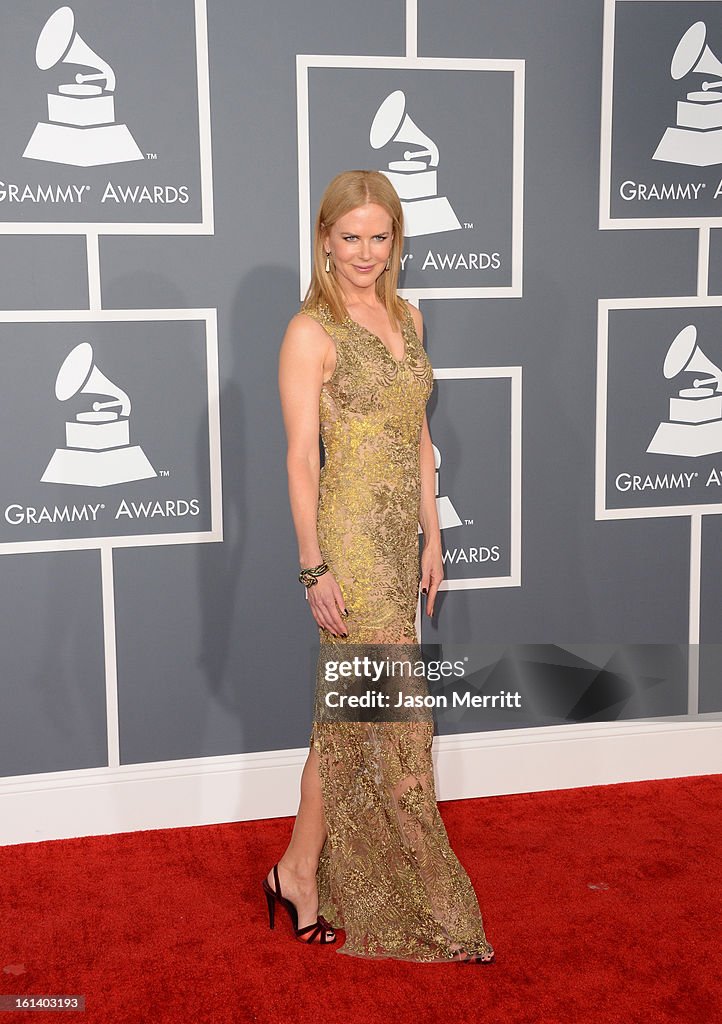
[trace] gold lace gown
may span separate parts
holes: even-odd
[[[311,745],[318,751],[327,836],[318,867],[319,912],[335,927],[345,929],[346,940],[337,952],[357,956],[431,962],[448,961],[458,949],[487,957],[494,952],[486,938],[478,902],[469,878],[452,850],[436,802],[431,751],[434,724],[430,711],[410,713],[410,721],[328,721],[324,694],[339,685],[325,682],[322,666],[330,655],[344,656],[343,646],[363,644],[416,644],[415,617],[420,580],[418,528],[420,493],[419,445],[425,407],[433,387],[433,371],[405,303],[403,358],[397,361],[380,339],[348,317],[339,325],[325,306],[306,311],[333,337],[337,354],[335,370],[320,395],[320,426],[326,461],[321,469],[317,523],[320,551],[340,586],[349,615],[345,620],[349,638],[336,638],[321,628]]]

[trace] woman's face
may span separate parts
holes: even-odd
[[[378,277],[383,273],[392,248],[392,219],[390,214],[378,204],[370,203],[352,210],[339,219],[329,230],[324,237],[325,250],[332,253],[332,262],[341,286],[351,285],[354,290],[373,286]]]

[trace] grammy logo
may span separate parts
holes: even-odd
[[[711,75],[719,80],[703,80],[700,91],[687,92],[686,99],[677,102],[677,124],[667,128],[654,154],[652,159],[695,166],[707,166],[722,163],[722,91],[718,91],[722,84],[722,64],[706,44],[706,24],[699,20],[690,26],[679,41],[671,61],[670,73],[673,80],[678,81],[691,73]]]
[[[41,31],[37,42],[35,57],[37,67],[45,72],[60,63],[78,65],[95,69],[95,74],[77,73],[74,82],[59,85],[56,93],[47,93],[48,121],[38,123],[23,153],[23,157],[78,166],[93,166],[145,159],[126,125],[115,123],[114,96],[116,81],[114,70],[89,47],[75,30],[74,13],[70,7],[64,5],[51,14]],[[101,80],[103,85],[93,84]]]
[[[432,443],[435,467],[435,484],[436,506],[440,530],[448,529],[457,526],[462,525],[462,521],[458,515],[454,506],[448,496],[439,494],[440,487],[439,482],[439,471],[441,463],[441,455],[440,451],[436,445]],[[419,534],[423,532],[419,523],[417,531]]]
[[[60,401],[66,401],[78,394],[107,395],[111,400],[103,402],[93,401],[91,410],[78,412],[74,419],[66,421],[66,448],[56,449],[47,466],[41,480],[45,482],[92,486],[105,486],[158,476],[140,446],[130,444],[129,419],[131,404],[129,396],[112,382],[95,366],[92,346],[86,341],[75,346],[66,357],[58,372],[55,385],[55,396]]]
[[[722,370],[709,360],[697,345],[697,327],[689,324],[679,332],[669,347],[663,365],[663,375],[669,381],[683,372],[691,372],[708,376],[695,377],[691,387],[683,387],[669,402],[669,420],[660,423],[647,449],[651,453],[694,457],[722,452]]]
[[[390,143],[405,143],[423,147],[415,151],[405,150],[402,160],[392,160],[384,172],[394,186],[402,202],[405,232],[407,237],[460,229],[461,225],[447,198],[437,194],[437,167],[439,163],[439,150],[433,141],[419,129],[406,112],[406,98],[403,91],[397,90],[388,95],[378,108],[370,128],[370,143],[373,149],[380,149]]]

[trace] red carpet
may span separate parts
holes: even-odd
[[[479,893],[487,933],[497,952],[493,966],[411,964],[336,956],[335,947],[309,949],[294,941],[285,913],[270,933],[260,881],[286,845],[292,819],[143,832],[0,848],[0,993],[85,994],[86,1013],[14,1011],[0,1015],[0,1022],[81,1020],[87,1024],[235,1024],[245,1021],[422,1024],[441,1021],[528,1024],[679,1024],[721,1021],[719,860],[722,843],[722,776],[705,776],[440,804],[452,844]]]

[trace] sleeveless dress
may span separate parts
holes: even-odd
[[[346,645],[403,644],[406,652],[418,642],[414,623],[420,582],[418,523],[420,492],[419,447],[425,407],[433,387],[433,370],[416,330],[407,303],[401,328],[406,351],[398,361],[378,337],[348,317],[336,323],[326,305],[302,311],[319,322],[336,343],[336,368],[320,395],[320,427],[325,457],[320,476],[317,528],[321,553],[340,586],[349,616],[344,620],[349,638],[337,638],[319,626],[320,645],[311,744],[317,750],[327,834],[318,867],[319,912],[333,927],[345,929],[346,939],[337,952],[363,957],[429,962],[449,961],[458,950],[487,957],[494,953],[485,935],[480,909],[471,881],[452,850],[436,802],[431,753],[434,723],[429,709],[409,713],[409,721],[329,721],[323,707],[328,687],[322,668],[330,654],[343,657]]]

